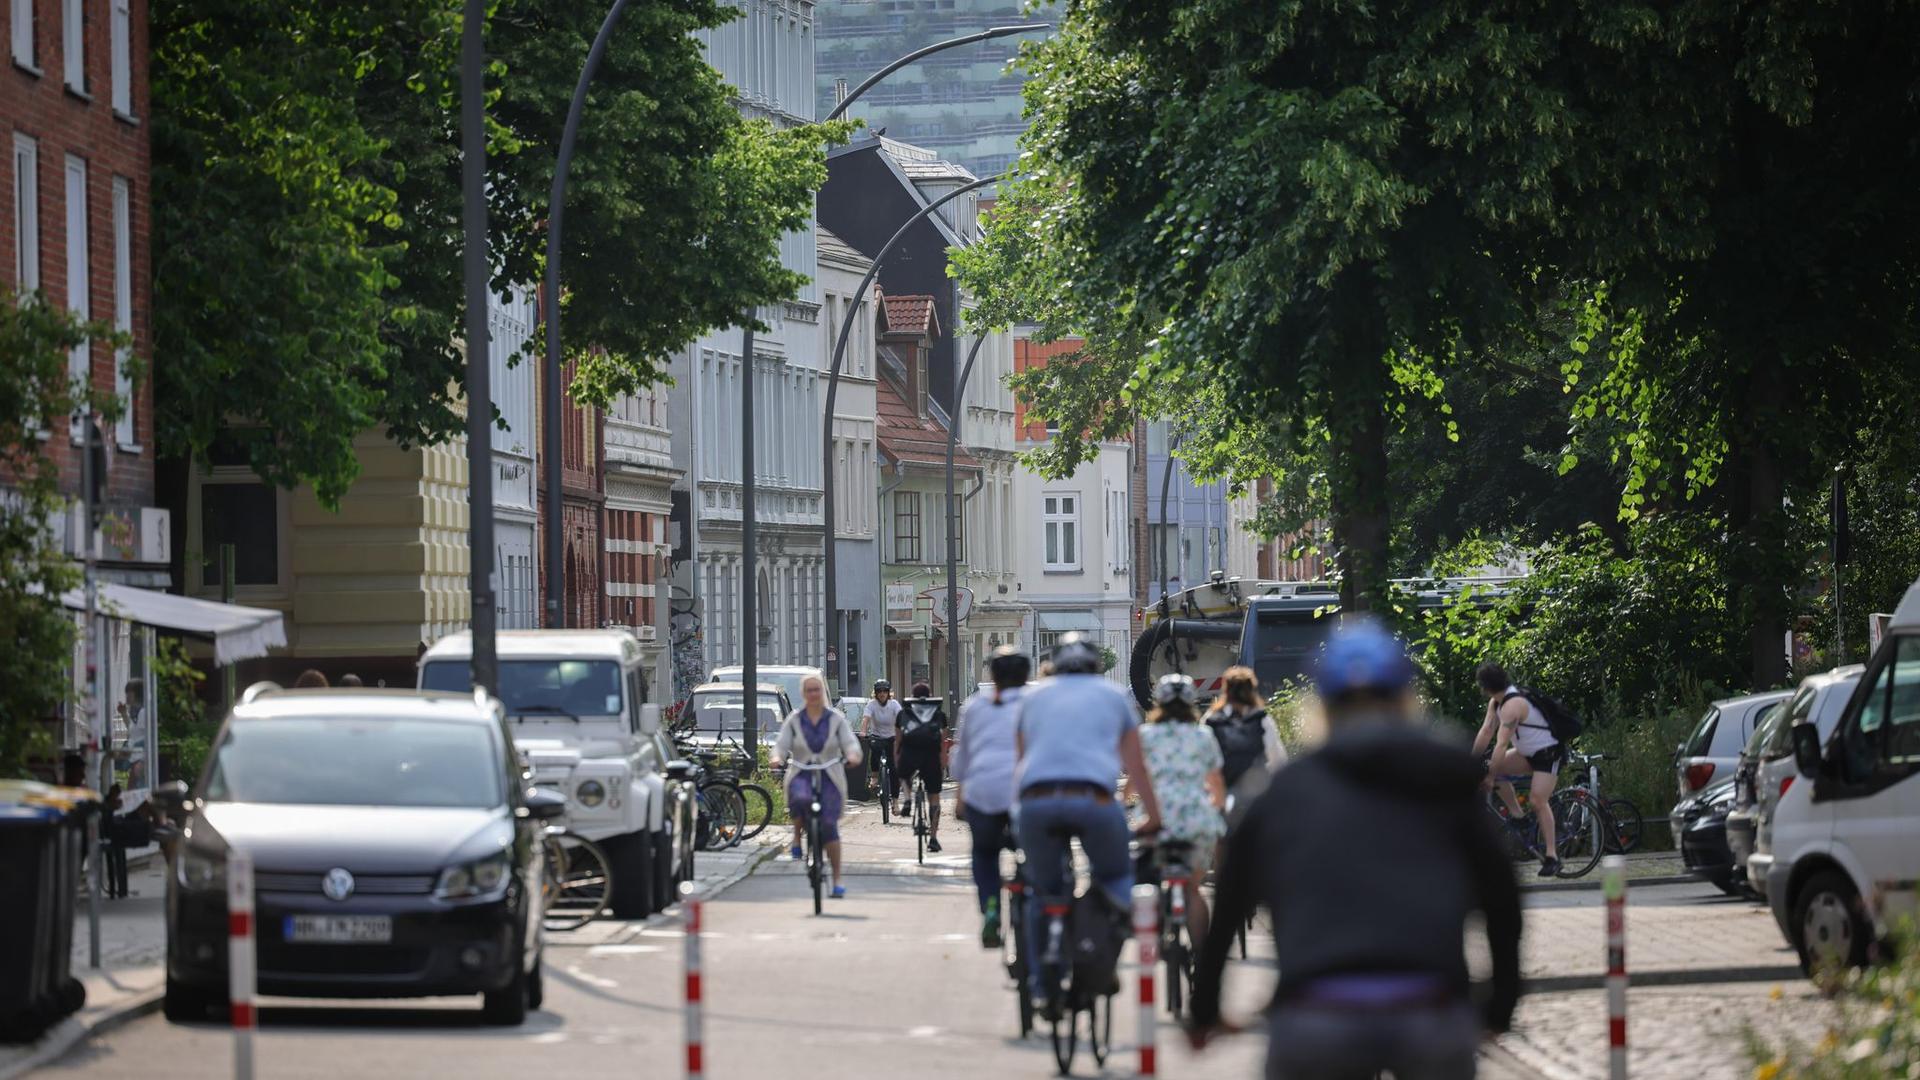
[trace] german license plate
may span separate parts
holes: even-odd
[[[294,943],[376,944],[390,943],[392,937],[392,918],[384,915],[309,915],[286,915],[284,922],[284,940]]]

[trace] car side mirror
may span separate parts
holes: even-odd
[[[523,816],[536,821],[549,821],[565,816],[567,804],[564,797],[549,791],[535,788],[527,791],[522,808]]]
[[[662,714],[661,707],[657,704],[644,704],[640,706],[639,719],[639,729],[642,734],[651,736],[659,733],[662,726]]]
[[[1808,722],[1794,725],[1791,733],[1793,750],[1797,768],[1800,774],[1807,777],[1818,777],[1823,761],[1822,749],[1817,728]]]

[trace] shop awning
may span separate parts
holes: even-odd
[[[1093,612],[1084,610],[1054,611],[1036,609],[1035,614],[1038,631],[1061,633],[1069,632],[1098,633],[1101,629],[1100,623]]]
[[[213,640],[216,663],[222,665],[266,655],[270,649],[287,645],[283,614],[274,610],[214,602],[121,585],[104,583],[98,586],[99,611],[112,618],[195,635]],[[84,612],[86,603],[84,586],[67,591],[61,598],[65,607]]]

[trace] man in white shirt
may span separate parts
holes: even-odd
[[[877,775],[871,770],[879,768],[879,762],[883,757],[887,763],[888,789],[881,796],[891,802],[895,797],[899,784],[897,763],[893,761],[892,750],[902,705],[892,698],[891,683],[885,679],[875,680],[860,726],[860,735],[872,746],[869,775]]]

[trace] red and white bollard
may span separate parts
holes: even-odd
[[[1625,938],[1626,862],[1624,856],[1612,855],[1605,858],[1602,871],[1606,910],[1607,960],[1606,991],[1609,1014],[1609,1073],[1611,1080],[1624,1080],[1628,1076],[1627,1041],[1627,978],[1625,962]]]
[[[1156,1076],[1156,1051],[1157,1019],[1155,985],[1155,972],[1158,960],[1157,949],[1159,896],[1157,886],[1150,884],[1137,884],[1132,891],[1132,916],[1138,955],[1138,1037],[1139,1054],[1138,1075],[1144,1077]]]
[[[234,1038],[234,1075],[237,1080],[251,1080],[254,1075],[253,1039],[255,1027],[256,959],[254,930],[255,914],[253,861],[248,853],[230,847],[226,861],[229,937],[228,946],[230,1015]]]
[[[686,1075],[690,1078],[704,1077],[701,965],[699,941],[703,911],[700,888],[697,883],[682,883],[680,890],[685,926],[684,938]]]

